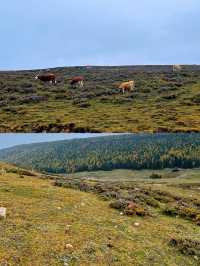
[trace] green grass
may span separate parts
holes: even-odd
[[[199,239],[200,233],[200,227],[188,220],[177,217],[170,217],[162,214],[159,209],[154,211],[154,216],[141,217],[135,216],[131,217],[119,214],[118,210],[110,209],[108,201],[103,200],[97,195],[76,190],[53,186],[54,181],[36,178],[41,176],[36,173],[37,177],[25,176],[22,179],[17,173],[3,172],[0,177],[0,206],[6,207],[8,212],[6,220],[0,220],[0,264],[13,266],[20,265],[42,266],[51,265],[110,265],[122,266],[131,265],[141,265],[146,266],[153,265],[158,266],[162,265],[171,266],[199,265],[199,258],[195,259],[194,256],[184,255],[175,248],[169,245],[169,242],[172,237],[177,238],[186,238]],[[149,183],[145,183],[146,177],[142,179],[142,174],[147,173],[146,171],[140,173],[131,173],[128,171],[117,170],[112,173],[104,172],[100,172],[99,176],[103,177],[108,175],[114,177],[119,175],[128,176],[130,182],[132,174],[138,177],[135,178],[140,186],[149,186]],[[188,170],[183,180],[187,180],[187,176],[196,182],[200,176],[197,170]],[[185,196],[186,189],[174,186],[173,193],[179,193]],[[158,188],[172,192],[172,188],[169,187],[171,180],[167,183]],[[73,245],[72,251],[66,249],[65,246],[69,243]],[[199,193],[194,191],[194,197],[199,199]],[[4,164],[3,167],[8,169],[14,167]],[[140,223],[139,227],[134,226],[135,221]],[[157,187],[155,179],[151,185]],[[66,230],[67,225],[71,225],[70,230]],[[168,174],[168,170],[162,174]],[[188,195],[192,192],[188,189]]]
[[[58,68],[51,71],[58,75],[59,82],[55,87],[35,80],[33,78],[37,71],[9,72],[0,72],[0,86],[1,90],[0,95],[0,131],[31,132],[40,132],[44,131],[53,132],[69,131],[78,132],[144,132],[177,132],[200,131],[200,114],[199,95],[200,81],[198,72],[170,73],[161,73],[135,72],[132,67],[111,67],[93,68],[90,69],[84,68]],[[135,78],[136,84],[136,90],[132,93],[123,95],[116,89],[121,82]],[[71,89],[69,85],[69,80],[73,75],[85,75],[86,81],[84,89]],[[42,100],[35,103],[30,100],[26,103],[22,103],[25,97],[34,95],[47,96]]]
[[[198,181],[198,180],[200,176],[200,170],[198,169],[179,169],[176,173],[176,170],[174,173],[173,169],[153,170],[130,170],[118,169],[120,170],[104,171],[99,171],[83,172],[66,175],[68,176],[66,177],[84,178],[92,180],[113,181],[131,181],[135,182],[140,181],[138,182],[155,183],[175,183],[179,184],[179,182],[184,183],[193,182]],[[157,180],[153,180],[149,177],[154,173],[160,175],[162,175],[162,179]]]

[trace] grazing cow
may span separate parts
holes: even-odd
[[[80,76],[76,76],[78,77],[73,77],[71,80],[70,84],[75,87],[76,87],[78,84],[79,88],[83,88],[84,84],[84,77]]]
[[[123,94],[126,92],[124,91],[126,91],[130,92],[134,90],[135,86],[135,81],[127,81],[129,82],[124,82],[120,84],[119,89],[122,90]]]
[[[41,81],[46,82],[50,82],[51,84],[55,84],[57,83],[56,78],[57,77],[53,74],[51,73],[47,73],[49,74],[39,74],[35,76],[35,79],[39,79]]]

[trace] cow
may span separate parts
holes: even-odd
[[[72,78],[70,84],[72,85],[70,86],[76,87],[78,84],[79,88],[83,88],[84,86],[84,77],[80,76],[77,76]]]
[[[173,65],[173,72],[180,72],[182,70],[182,66],[180,65]]]
[[[50,84],[55,84],[57,83],[56,78],[56,76],[55,75],[51,73],[46,73],[48,74],[39,74],[35,76],[35,79],[39,79],[41,81],[46,82],[50,82]]]
[[[119,87],[118,88],[123,91],[122,92],[124,95],[125,91],[126,91],[130,92],[134,90],[135,86],[135,81],[132,80],[132,81],[125,82],[121,83]]]

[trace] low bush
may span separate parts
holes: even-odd
[[[180,239],[172,238],[169,242],[170,246],[177,248],[182,254],[190,256],[198,256],[196,257],[200,258],[200,241],[189,239]]]
[[[127,201],[123,199],[118,199],[120,200],[116,200],[110,203],[109,206],[112,208],[116,209],[123,210],[128,206],[128,202]]]
[[[36,174],[34,174],[34,173],[27,170],[16,168],[11,168],[6,170],[8,174],[9,173],[14,173],[19,175],[32,176],[36,176]]]
[[[192,98],[192,100],[193,102],[199,104],[200,104],[200,93],[196,95]]]
[[[149,178],[152,179],[161,179],[162,177],[162,175],[154,173],[152,174],[151,174]]]

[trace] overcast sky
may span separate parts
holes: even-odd
[[[135,64],[200,64],[200,15],[200,0],[168,0],[164,1],[158,0],[71,0],[7,0],[1,2],[0,11],[0,70],[9,69],[26,69],[76,65],[112,65]]]
[[[11,147],[16,145],[25,144],[54,141],[61,140],[69,139],[82,138],[111,135],[112,134],[106,133],[86,133],[82,134],[76,133],[64,133],[46,134],[40,133],[42,134],[37,133],[33,134],[9,133],[2,134],[4,133],[0,134],[0,149]]]

